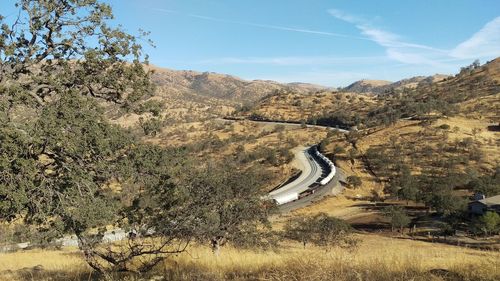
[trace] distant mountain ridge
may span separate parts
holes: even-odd
[[[150,66],[150,69],[155,70],[152,76],[152,80],[167,93],[190,96],[196,95],[200,97],[213,98],[234,102],[250,102],[259,100],[263,97],[278,91],[291,91],[302,94],[306,94],[329,89],[326,87],[305,83],[292,83],[286,84],[273,81],[263,80],[259,80],[247,81],[234,76],[209,72],[202,72],[178,70],[174,70]]]
[[[364,94],[383,94],[390,93],[394,91],[401,90],[405,88],[409,88],[413,89],[425,85],[429,85],[443,80],[449,77],[449,75],[438,74],[431,76],[418,76],[401,80],[396,82],[392,82],[383,80],[363,80],[357,81],[342,89],[343,92],[348,92]]]

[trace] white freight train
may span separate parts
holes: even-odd
[[[317,149],[317,147],[313,147],[313,150],[317,157],[318,157],[328,165],[330,171],[327,176],[320,181],[320,185],[324,186],[330,182],[336,174],[336,168],[332,161],[320,153]],[[272,197],[276,202],[278,205],[282,205],[299,199],[299,193],[294,192],[296,193],[289,193],[273,197]]]
[[[280,205],[294,201],[298,199],[299,199],[299,194],[295,192],[296,193],[290,193],[279,196],[277,196],[273,198],[276,202],[277,205]]]
[[[315,152],[318,157],[320,158],[329,166],[330,170],[330,171],[326,177],[320,181],[320,184],[324,186],[330,182],[336,174],[336,168],[332,161],[323,155],[315,148]]]

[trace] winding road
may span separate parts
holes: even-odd
[[[345,177],[342,171],[337,168],[334,177],[325,185],[319,185],[320,180],[323,179],[328,170],[323,164],[324,161],[310,154],[311,149],[301,146],[294,150],[295,153],[294,164],[296,168],[302,171],[299,177],[291,182],[281,187],[270,192],[267,198],[275,199],[283,213],[306,206],[328,195],[338,195],[343,191],[344,187],[340,182],[345,182]],[[288,127],[299,127],[303,126],[302,124],[276,121],[266,121],[230,118],[219,118],[215,121],[224,122],[231,122],[244,121],[266,125],[282,125]],[[315,128],[335,130],[342,133],[349,133],[349,130],[319,125],[307,125],[308,128]]]
[[[276,200],[280,203],[279,198],[289,198],[296,193],[297,195],[305,191],[312,185],[322,176],[323,172],[323,168],[318,162],[314,160],[309,152],[309,148],[304,147],[300,147],[295,149],[295,156],[294,163],[296,168],[302,171],[301,175],[296,179],[290,183],[280,188],[269,193],[269,197]]]

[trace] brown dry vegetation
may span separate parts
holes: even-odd
[[[365,114],[379,104],[377,100],[370,96],[362,96],[352,93],[325,92],[308,95],[304,95],[287,92],[283,92],[271,96],[257,103],[253,110],[246,114],[255,114],[263,117],[267,119],[275,120],[296,121],[307,120],[328,114],[332,112],[345,111],[352,111],[361,114]]]
[[[187,252],[167,261],[155,269],[150,276],[126,275],[116,275],[115,280],[149,280],[155,276],[169,280],[498,280],[500,276],[500,256],[498,252],[487,252],[457,247],[401,239],[362,234],[356,236],[362,241],[356,250],[335,248],[330,251],[314,247],[303,248],[297,244],[287,243],[285,248],[277,252],[258,252],[238,250],[229,247],[222,250],[221,255],[217,257],[206,247],[194,246]],[[78,253],[71,249],[60,251],[31,251],[7,254],[0,256],[0,264],[1,280],[89,280],[92,274]],[[32,270],[39,264],[38,270]]]

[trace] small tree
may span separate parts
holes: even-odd
[[[147,112],[151,113],[153,116],[158,117],[160,116],[161,112],[164,108],[164,106],[163,102],[156,100],[149,100],[143,103],[135,109],[135,113],[139,114],[143,114]]]
[[[398,206],[390,206],[385,208],[384,212],[384,216],[386,216],[390,221],[391,226],[391,230],[393,233],[395,229],[399,229],[400,232],[403,233],[403,229],[408,226],[411,221],[410,217],[408,216],[403,208]]]
[[[356,246],[357,241],[351,237],[353,230],[351,226],[343,220],[323,214],[319,214],[312,218],[314,222],[313,225],[314,232],[313,237],[313,243],[319,246],[325,246],[327,250],[333,247],[333,246],[350,247]]]
[[[319,151],[324,152],[326,151],[326,148],[330,143],[331,142],[330,139],[326,138],[324,139],[319,143],[318,148]]]
[[[298,218],[293,218],[287,221],[284,228],[283,235],[285,238],[296,241],[302,243],[303,247],[306,248],[306,245],[312,241],[312,235],[311,235],[314,230],[314,221],[309,218],[301,217],[296,217]]]
[[[357,158],[359,154],[357,149],[353,148],[349,150],[347,154],[350,161],[353,166],[356,158],[356,156]]]
[[[197,220],[192,234],[195,239],[204,242],[209,241],[214,253],[218,254],[221,247],[228,242],[232,242],[234,246],[253,247],[258,245],[267,246],[266,242],[272,242],[271,240],[263,241],[270,237],[265,235],[269,231],[271,226],[267,217],[275,210],[274,205],[261,199],[265,195],[262,191],[262,186],[270,176],[259,169],[242,170],[231,163],[225,163],[217,163],[200,168],[193,167],[181,184],[190,195],[189,211]]]
[[[465,209],[467,204],[466,200],[462,197],[457,195],[453,192],[452,188],[445,183],[433,182],[429,190],[426,195],[425,202],[428,206],[435,209],[439,213],[443,215],[448,215],[461,212]]]
[[[142,128],[145,135],[150,136],[156,136],[161,130],[163,126],[163,120],[159,117],[149,118],[151,119],[146,120],[142,117],[140,117],[139,120],[139,124],[141,128]]]
[[[489,235],[496,232],[500,230],[500,216],[498,213],[494,212],[489,212],[489,211],[479,218],[479,225],[481,230],[487,235]]]
[[[284,235],[286,238],[300,242],[305,248],[307,243],[312,243],[318,246],[324,246],[328,250],[332,247],[336,246],[345,247],[351,247],[356,246],[357,242],[352,236],[353,230],[349,224],[340,219],[322,213],[312,217],[302,218],[294,218],[288,221],[285,226]]]
[[[439,126],[439,129],[445,130],[449,130],[450,129],[450,125],[446,124],[443,124]]]
[[[335,158],[340,154],[345,153],[345,148],[341,146],[337,145],[336,144],[333,150],[333,157]]]
[[[347,183],[351,186],[355,188],[357,188],[361,186],[362,185],[362,181],[360,177],[358,176],[350,176],[348,177],[347,178]]]

